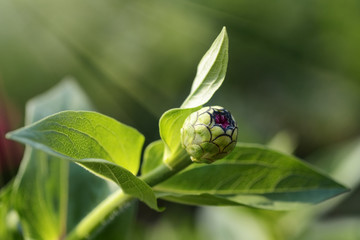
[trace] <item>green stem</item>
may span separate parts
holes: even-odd
[[[95,208],[83,219],[81,221],[69,235],[68,234],[67,240],[73,240],[84,239],[88,238],[95,229],[100,226],[102,222],[106,220],[119,206],[124,206],[128,202],[134,198],[129,195],[124,194],[122,190],[119,189],[104,200]]]
[[[69,181],[67,180],[69,176],[69,164],[66,160],[61,162],[61,167],[59,168],[60,174],[61,177],[62,175],[62,181],[59,182],[60,189],[60,196],[59,203],[60,209],[62,209],[59,214],[59,224],[61,235],[60,239],[65,239],[66,233],[66,224],[67,216],[68,212],[66,210],[68,207],[68,197],[69,185]]]
[[[159,166],[150,172],[140,177],[145,182],[152,187],[163,181],[167,179],[178,172],[182,170],[188,166],[192,163],[190,159],[188,154],[184,151],[186,150],[181,150],[171,158],[176,160],[176,164],[170,168],[167,164],[163,164]]]
[[[120,189],[112,194],[104,200],[86,216],[82,219],[78,225],[69,234],[65,240],[74,240],[85,239],[89,237],[101,224],[103,222],[117,209],[123,206],[135,198],[126,194]],[[185,168],[191,164],[191,162],[186,152],[182,151],[175,155],[177,160],[181,159],[184,161],[177,161],[178,163],[170,169],[167,165],[163,164],[159,166],[147,174],[139,178],[144,181],[151,186],[154,186],[159,183],[167,179],[178,172]]]

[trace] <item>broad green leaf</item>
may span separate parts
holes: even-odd
[[[314,163],[323,169],[332,177],[336,180],[340,180],[348,186],[355,190],[358,186],[360,181],[360,175],[357,173],[360,166],[360,140],[356,139],[349,142],[343,143],[340,145],[330,147],[317,152],[318,153],[312,155],[307,158],[310,162]],[[283,231],[290,232],[295,236],[304,231],[310,226],[316,224],[316,220],[337,206],[347,198],[354,195],[350,193],[347,193],[325,202],[313,208],[299,211],[290,212],[281,218],[281,222],[285,222],[290,224],[279,224],[284,228]],[[292,231],[288,231],[290,227]],[[296,225],[296,228],[292,227]]]
[[[203,105],[210,100],[210,99],[216,91],[221,85],[224,80],[226,73],[228,61],[228,38],[225,26],[215,40],[210,48],[203,57],[200,62],[198,66],[196,75],[189,95],[186,99],[181,106],[181,108],[192,108],[197,107]]]
[[[113,181],[121,187],[125,193],[132,195],[147,203],[152,208],[157,209],[155,196],[150,187],[144,182],[136,177],[127,167],[137,172],[141,149],[144,139],[142,135],[134,129],[120,123],[111,118],[105,116],[95,112],[73,111],[67,111],[52,115],[27,127],[14,131],[9,134],[9,138],[24,143],[61,158],[66,158],[83,166],[92,172],[102,177]],[[121,166],[116,164],[124,164],[127,168]]]
[[[66,230],[67,207],[75,201],[68,203],[68,191],[69,165],[67,161],[62,161],[58,158],[52,157],[40,151],[37,151],[27,146],[20,168],[14,183],[13,200],[14,208],[19,214],[24,236],[27,239],[58,239],[65,234]],[[26,107],[26,122],[29,124],[55,112],[67,109],[90,109],[91,107],[88,100],[76,83],[71,79],[66,79],[47,92],[29,101]],[[71,184],[76,187],[76,182]]]
[[[66,162],[69,164],[69,176],[68,199],[67,229],[67,232],[71,231],[85,216],[99,204],[115,191],[119,189],[117,185],[111,181],[108,181],[93,174],[89,171],[85,169],[81,166],[73,162],[68,161],[64,161],[64,159],[59,159],[59,161]]]
[[[251,194],[253,195],[239,194],[230,196],[228,195],[215,195],[211,194],[189,195],[180,194],[165,192],[158,192],[157,194],[158,198],[173,202],[190,205],[203,206],[247,206],[264,209],[275,210],[291,210],[306,206],[313,204],[311,194],[307,195],[303,193],[295,194],[291,194],[290,197],[288,193],[274,194]],[[317,200],[321,202],[321,199]]]
[[[26,108],[25,121],[25,125],[28,125],[40,120],[43,118],[61,111],[68,110],[92,110],[93,106],[88,98],[73,78],[67,77],[55,86],[44,93],[37,96],[31,99],[27,103]]]
[[[173,202],[190,205],[203,206],[247,206],[264,209],[275,210],[291,210],[306,206],[313,204],[312,200],[308,200],[308,196],[302,193],[297,195],[293,194],[289,197],[287,193],[281,194],[262,194],[252,195],[240,194],[231,196],[225,195],[199,194],[201,195],[188,195],[172,193],[168,193],[158,192],[157,194],[158,198]]]
[[[164,113],[160,119],[159,124],[160,135],[162,139],[165,143],[165,150],[163,158],[166,159],[173,154],[177,153],[181,148],[180,137],[181,135],[180,130],[185,120],[191,113],[196,111],[202,107],[195,107],[197,108],[183,109],[179,108],[171,109]]]
[[[27,146],[16,184],[16,194],[14,200],[15,207],[20,216],[22,228],[24,229],[24,235],[26,239],[55,239],[65,234],[66,230],[66,225],[68,178],[68,170],[69,166],[66,162],[51,156],[43,152],[34,150]]]
[[[180,194],[165,192],[156,192],[157,197],[165,200],[182,204],[200,206],[237,206],[246,205],[244,204],[239,203],[226,199],[226,197],[209,194],[189,195]]]
[[[114,191],[118,189],[117,185],[98,177],[74,163],[58,158],[50,156],[41,151],[33,149],[27,146],[25,155],[22,161],[21,166],[14,185],[13,198],[15,202],[14,206],[20,217],[22,230],[24,235],[27,239],[60,239],[64,234],[70,230],[89,212],[98,204]],[[70,109],[77,110],[91,110],[92,108],[86,96],[73,79],[67,78],[56,86],[45,93],[40,95],[29,101],[26,107],[26,122],[29,124],[40,119],[57,112]],[[119,238],[128,234],[124,232],[120,232]],[[111,225],[105,229],[109,230],[113,226]]]
[[[155,187],[156,191],[176,194],[173,196],[186,195],[190,195],[194,196],[203,194],[202,200],[206,194],[213,195],[240,204],[272,209],[288,209],[296,205],[317,203],[347,191],[347,189],[330,178],[295,158],[257,145],[243,144],[238,144],[232,153],[224,159],[209,165],[201,165],[190,167],[160,184]]]
[[[68,159],[81,165],[95,174],[107,179],[112,180],[122,188],[124,192],[138,198],[146,203],[152,208],[157,209],[155,196],[151,188],[144,182],[135,176],[127,169],[117,164],[122,163],[137,173],[138,164],[126,164],[126,160],[136,160],[140,157],[141,149],[144,140],[143,136],[134,129],[124,125],[108,117],[94,112],[74,111],[67,111],[52,115],[27,127],[15,131],[9,134],[9,138],[13,139],[39,149],[49,154]]]
[[[172,192],[183,193],[190,193],[237,194],[268,194],[290,192],[296,192],[316,190],[336,190],[345,191],[344,187],[322,174],[312,169],[304,163],[290,156],[279,153],[257,145],[238,144],[234,151],[230,155],[224,159],[213,164],[205,165],[202,164],[184,171],[176,175],[157,186],[157,189],[169,189],[171,185]]]
[[[144,138],[137,130],[118,122],[114,119],[95,112],[77,111],[65,111],[50,116],[31,125],[12,132],[8,134],[8,138],[34,146],[40,149],[62,157],[69,158],[76,160],[91,158],[100,159],[104,159],[127,169],[134,174],[138,173],[142,144],[143,146]]]
[[[95,174],[107,179],[111,180],[120,186],[125,193],[133,196],[146,203],[150,207],[156,210],[159,210],[157,206],[156,198],[152,188],[143,181],[134,175],[126,169],[111,162],[101,159],[85,159],[79,160],[69,159],[79,164],[89,170]]]
[[[164,151],[164,145],[163,141],[159,140],[157,140],[148,145],[145,150],[141,170],[141,174],[143,175],[149,172],[157,167],[162,164],[162,162]]]

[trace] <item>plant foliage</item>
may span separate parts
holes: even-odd
[[[68,189],[72,188],[70,168],[74,168],[74,162],[94,174],[90,177],[92,184],[98,180],[102,190],[95,193],[96,197],[102,192],[107,196],[120,186],[122,192],[144,202],[153,209],[158,210],[156,197],[179,203],[195,205],[240,205],[277,210],[291,209],[304,204],[314,204],[346,192],[346,188],[315,168],[290,155],[284,154],[260,145],[238,143],[234,151],[223,159],[213,164],[193,164],[177,173],[167,169],[171,174],[157,184],[148,184],[144,176],[156,174],[158,168],[164,169],[164,162],[172,167],[166,160],[176,158],[182,150],[180,143],[180,129],[187,116],[207,103],[224,81],[228,60],[228,36],[224,27],[219,35],[201,60],[190,93],[180,108],[170,109],[163,114],[159,122],[160,139],[146,147],[140,176],[138,176],[144,139],[143,135],[133,128],[99,113],[92,112],[87,100],[73,82],[68,82],[61,85],[52,93],[32,101],[27,108],[27,126],[8,134],[8,138],[24,143],[28,146],[21,169],[14,184],[15,208],[19,215],[24,234],[28,238],[53,239],[61,238],[74,228],[83,214],[70,218],[74,214],[66,210],[76,199],[68,195]],[[106,182],[97,177],[106,178],[114,183]]]

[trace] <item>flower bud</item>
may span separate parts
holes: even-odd
[[[181,130],[181,139],[182,147],[186,149],[193,162],[204,163],[211,163],[224,157],[233,150],[236,144],[238,130],[237,125],[231,113],[222,107],[218,106],[212,106],[210,107],[205,107],[189,115],[185,121]]]

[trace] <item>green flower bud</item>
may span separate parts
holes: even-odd
[[[236,144],[238,130],[237,125],[231,113],[222,107],[218,106],[212,106],[210,107],[205,107],[189,115],[185,121],[181,130],[181,140],[182,146],[188,153],[190,155],[193,162],[204,163],[211,163],[226,156],[228,154],[233,150]]]

